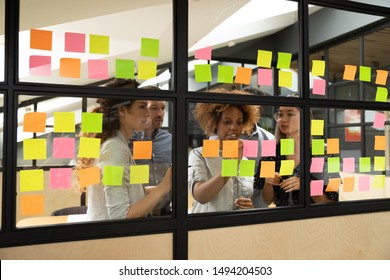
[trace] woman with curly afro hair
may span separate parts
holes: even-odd
[[[215,135],[219,141],[219,157],[203,157],[203,147],[199,147],[192,150],[189,155],[188,187],[195,201],[192,208],[192,213],[199,213],[253,208],[252,200],[253,190],[253,177],[227,177],[222,175],[222,149],[224,141],[231,140],[238,140],[238,163],[243,158],[243,143],[240,138],[243,133],[251,133],[255,123],[259,120],[259,109],[257,105],[225,104],[198,103],[195,107],[193,112],[196,119],[207,136]],[[214,92],[228,93],[233,94],[249,94],[238,90],[229,91],[219,90]]]

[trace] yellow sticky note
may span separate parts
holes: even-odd
[[[81,188],[97,184],[101,182],[101,175],[100,170],[97,166],[93,166],[88,168],[78,170],[78,175],[79,187],[81,187]],[[99,187],[101,186],[97,186],[95,187]]]
[[[100,154],[100,147],[101,139],[97,138],[80,137],[79,150],[78,156],[80,157],[87,158],[99,158]]]
[[[375,156],[374,159],[374,171],[385,171],[386,169],[386,161],[384,156]]]
[[[203,157],[207,158],[214,157],[219,157],[219,140],[211,140],[205,139],[204,141],[203,139],[203,144],[202,153]]]
[[[293,174],[294,166],[295,165],[294,160],[281,160],[281,165],[279,173],[280,176],[291,175]]]
[[[25,139],[23,142],[23,158],[24,160],[45,159],[47,158],[46,147],[46,139]]]
[[[89,37],[89,50],[91,54],[104,54],[108,55],[109,53],[109,36],[93,34],[90,34]]]
[[[311,135],[314,136],[323,136],[324,134],[324,120],[318,120],[315,119],[311,120]]]
[[[36,194],[32,195],[22,195],[20,198],[20,205],[21,215],[26,216],[40,215],[44,215],[44,195],[42,194]]]
[[[151,159],[152,157],[152,141],[134,141],[133,144],[133,159],[137,160],[138,159]]]
[[[327,154],[339,154],[339,139],[337,138],[328,138],[327,141]]]
[[[23,127],[23,131],[26,132],[39,132],[43,133],[45,132],[46,124],[46,119],[47,115],[46,112],[29,112],[24,115]]]
[[[142,80],[146,80],[151,78],[156,77],[157,71],[157,62],[151,61],[138,61],[138,79]]]
[[[313,60],[312,63],[312,70],[311,74],[315,76],[324,76],[325,72],[325,61],[321,60]]]
[[[20,174],[20,192],[39,191],[43,191],[44,187],[44,174],[42,169],[37,169],[33,170],[21,170],[19,174]]]
[[[292,72],[286,71],[281,71],[281,69],[278,73],[279,81],[278,80],[279,87],[292,87]]]
[[[261,178],[274,178],[275,176],[275,161],[261,161],[260,179]]]
[[[381,189],[385,188],[386,178],[386,176],[384,175],[374,175],[373,182],[373,186],[371,187],[375,188],[379,188]]]
[[[68,133],[74,133],[75,131],[75,113],[73,112],[55,112],[53,113],[54,117],[54,132],[57,133],[67,132]]]
[[[222,157],[225,158],[238,158],[238,140],[226,140],[222,142]]]
[[[257,66],[267,68],[271,68],[272,57],[272,53],[271,51],[259,50],[258,51],[257,62]]]
[[[375,136],[375,140],[374,147],[375,150],[385,150],[386,148],[386,136],[378,135],[380,136]]]
[[[149,165],[131,165],[130,168],[130,184],[148,184],[149,182]]]
[[[328,183],[327,188],[326,186],[325,192],[337,192],[340,187],[341,183],[341,178],[331,178]]]
[[[355,181],[355,177],[346,177],[344,178],[343,179],[343,192],[352,192],[354,189]]]
[[[344,80],[349,80],[353,81],[355,78],[357,70],[357,66],[353,65],[345,65],[345,67],[343,77]]]

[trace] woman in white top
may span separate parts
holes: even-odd
[[[188,179],[188,188],[195,201],[192,208],[192,213],[198,213],[218,211],[224,211],[253,208],[252,200],[253,190],[253,177],[226,177],[222,176],[222,156],[220,151],[220,156],[215,158],[203,157],[202,152],[202,147],[192,149],[189,156]],[[259,110],[257,106],[236,104],[222,104],[198,103],[194,110],[194,114],[201,127],[208,136],[215,134],[220,142],[220,150],[224,140],[238,140],[238,144],[239,152],[238,161],[242,160],[243,148],[243,143],[240,139],[241,134],[245,132],[250,133],[254,125],[259,120]],[[217,91],[219,92],[237,94],[249,94],[241,91],[234,90],[230,92],[224,91]]]
[[[130,166],[135,164],[127,143],[135,130],[144,130],[146,125],[149,114],[146,100],[134,100],[132,101],[120,99],[100,99],[96,100],[100,105],[91,112],[103,113],[103,126],[102,133],[96,134],[87,134],[88,137],[100,138],[101,142],[100,157],[96,160],[87,158],[79,158],[76,169],[81,169],[96,165],[100,168],[102,175],[105,166],[116,166],[123,167],[124,172],[121,186],[117,186],[103,185],[102,183],[87,187],[88,206],[87,211],[87,217],[91,220],[115,219],[144,217],[148,215],[156,204],[171,190],[172,178],[172,172],[170,168],[159,185],[153,188],[149,188],[147,193],[142,184],[130,184]]]

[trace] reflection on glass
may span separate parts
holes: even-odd
[[[172,139],[170,121],[164,115],[173,107],[168,101],[117,99],[86,99],[84,103],[81,98],[24,96],[20,96],[18,119],[18,187],[17,227],[21,227],[72,222],[143,217],[149,215],[159,216],[171,214],[172,150]],[[147,203],[144,198],[153,192],[151,203]],[[143,187],[151,185],[156,187]]]
[[[188,48],[189,54],[188,68],[189,72],[188,83],[190,91],[208,90],[221,84],[230,89],[239,89],[249,85],[262,87],[271,95],[278,95],[285,96],[293,92],[298,92],[298,65],[292,65],[292,60],[298,57],[298,44],[299,34],[295,26],[298,18],[298,7],[296,2],[283,0],[267,1],[236,1],[234,5],[223,0],[205,4],[201,1],[189,1],[189,44]],[[311,5],[309,12],[313,12]],[[202,12],[207,9],[207,13]]]
[[[331,191],[337,191],[339,194],[339,200],[344,201],[363,200],[377,198],[387,198],[390,196],[387,186],[390,186],[388,171],[390,166],[389,155],[389,130],[388,128],[389,112],[385,111],[343,110],[333,110],[338,121],[337,124],[322,121],[322,126],[318,125],[326,114],[327,109],[313,108],[314,116],[313,121],[317,122],[316,127],[313,122],[311,132],[313,139],[317,141],[317,146],[312,145],[312,152],[316,147],[316,156],[312,158],[311,167],[311,179],[310,190],[312,195],[316,194],[319,195]],[[317,178],[317,174],[326,173],[333,176],[323,181],[328,182],[328,190],[322,190],[319,186],[321,183],[322,178]]]
[[[21,0],[20,7],[19,60],[19,80],[23,82],[31,82],[57,84],[88,85],[100,85],[112,78],[127,78],[136,79],[143,85],[158,85],[163,89],[171,89],[170,85],[172,62],[173,39],[172,32],[172,0],[159,1],[156,5],[141,0],[116,2],[102,1],[95,5],[86,2],[82,4],[78,1],[71,0],[67,2],[45,1],[34,1],[34,5],[25,0]],[[124,28],[136,26],[138,28]]]

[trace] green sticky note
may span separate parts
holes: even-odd
[[[371,67],[364,66],[360,66],[359,69],[359,77],[361,81],[370,82],[371,82]]]
[[[238,162],[238,160],[236,159],[226,159],[222,160],[222,177],[226,177],[237,176]]]
[[[382,189],[385,188],[386,176],[384,175],[374,175],[373,178],[373,183],[372,187],[374,188],[378,188]]]
[[[240,163],[240,170],[239,176],[244,177],[252,177],[254,176],[255,166],[255,160],[241,160]]]
[[[290,67],[292,56],[292,54],[290,53],[278,52],[278,56],[277,67],[279,69],[284,68],[289,69]]]
[[[281,71],[281,69],[278,73],[279,80],[278,83],[279,87],[292,87],[292,72],[286,71]]]
[[[95,138],[81,137],[80,139],[78,156],[80,157],[89,158],[99,158],[100,152],[100,147],[101,139],[97,138]]]
[[[281,166],[279,171],[279,175],[281,176],[285,176],[292,175],[293,173],[295,163],[294,160],[282,160],[281,162]]]
[[[44,174],[42,169],[36,169],[34,170],[21,170],[20,173],[20,192],[39,191],[43,191],[44,189]]]
[[[384,87],[377,87],[376,96],[375,101],[380,102],[387,102],[388,96],[388,89]]]
[[[103,177],[102,181],[104,185],[117,186],[122,186],[123,176],[124,172],[124,168],[121,166],[104,166],[103,173]]]
[[[138,61],[138,79],[142,80],[146,80],[151,78],[156,77],[157,69],[157,62],[151,61]]]
[[[324,155],[324,139],[313,139],[312,142],[312,155]]]
[[[101,113],[89,113],[83,112],[82,115],[82,120],[81,131],[84,132],[97,133],[101,133],[102,131],[103,118],[103,114]]]
[[[68,133],[74,133],[75,131],[75,113],[73,112],[55,112],[53,113],[54,119],[54,132],[57,133],[63,133],[61,132]]]
[[[116,59],[115,62],[115,77],[118,78],[130,79],[134,79],[135,75],[134,71],[135,65],[135,64],[134,60],[122,59]]]
[[[281,151],[281,155],[294,155],[294,139],[280,139]]]
[[[374,159],[374,171],[385,171],[386,169],[386,161],[384,156],[375,156]]]
[[[233,66],[219,65],[218,68],[218,83],[233,83],[234,73],[234,68]]]
[[[194,66],[195,78],[196,82],[210,82],[212,81],[212,77],[211,66],[210,64],[198,64]]]
[[[370,172],[371,170],[371,158],[369,157],[362,157],[360,158],[359,159],[359,172]]]
[[[90,34],[89,37],[89,52],[92,54],[104,54],[108,55],[109,53],[109,36],[99,35],[94,34]]]
[[[330,157],[327,159],[328,165],[328,173],[336,173],[340,172],[340,157]]]
[[[158,58],[159,56],[159,41],[158,39],[148,38],[141,38],[141,56],[147,57],[151,57]]]
[[[325,72],[325,61],[321,60],[313,60],[312,63],[312,70],[311,74],[314,76],[324,76]]]
[[[257,66],[267,68],[271,68],[272,57],[272,53],[271,51],[259,50],[258,49],[257,62]]]
[[[149,184],[149,165],[131,165],[130,168],[130,184]]]
[[[313,120],[315,119],[311,120],[311,135],[314,136],[323,136],[324,134],[324,120]]]
[[[45,159],[47,158],[46,147],[46,139],[25,139],[23,142],[23,158],[24,160]]]

